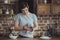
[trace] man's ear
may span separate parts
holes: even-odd
[[[27,6],[27,7],[29,11],[29,6]]]

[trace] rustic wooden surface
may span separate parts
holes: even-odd
[[[17,38],[17,40],[41,40],[43,39],[37,38]],[[0,40],[12,40],[12,39],[5,37],[0,37]],[[53,37],[55,38],[51,38],[50,40],[60,40],[60,37]]]

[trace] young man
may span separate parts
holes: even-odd
[[[33,38],[33,32],[35,31],[32,31],[38,29],[38,26],[37,19],[36,15],[29,12],[29,7],[27,3],[26,2],[22,2],[20,5],[20,9],[22,13],[17,14],[14,18],[14,26],[15,30],[19,31],[19,36],[22,37],[27,38],[25,37],[29,38]]]

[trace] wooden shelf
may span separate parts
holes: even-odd
[[[16,3],[0,3],[2,5],[14,5]]]
[[[12,16],[16,14],[14,14],[0,14],[0,16]]]
[[[4,31],[3,27],[2,29],[1,27],[0,31]]]

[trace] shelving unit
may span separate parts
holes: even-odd
[[[0,0],[0,23],[2,24],[1,28],[2,27],[0,30],[0,34],[1,32],[4,33],[5,31],[9,32],[9,30],[6,30],[10,27],[13,26],[14,23],[13,18],[16,13],[15,12],[16,9],[13,7],[15,7],[17,2],[19,1],[17,0]],[[2,30],[1,31],[1,29],[2,29]]]
[[[56,27],[60,26],[60,25],[58,25],[59,24],[59,19],[60,19],[60,0],[37,0],[37,15],[38,15],[38,24],[39,24],[39,28],[43,26],[43,24],[47,24],[48,27],[52,27],[52,29],[55,29],[51,31],[54,31],[52,32],[53,35],[52,36],[54,36],[57,35],[57,33],[55,34],[56,31],[55,30],[56,30]],[[39,29],[40,30],[40,29]],[[39,31],[38,32],[39,32]],[[60,34],[59,34],[60,35]]]

